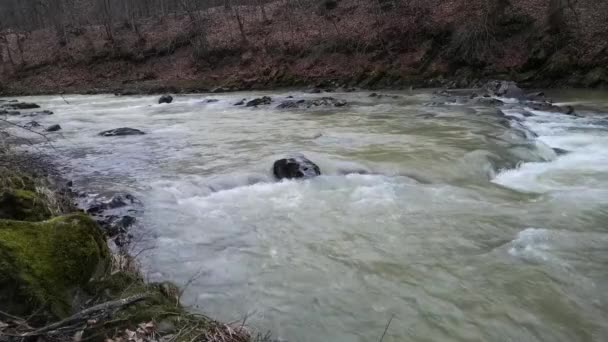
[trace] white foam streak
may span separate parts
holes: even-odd
[[[556,113],[537,111],[531,111],[535,116],[522,118],[521,124],[539,135],[537,139],[537,149],[547,162],[530,162],[521,164],[517,169],[504,170],[497,175],[493,182],[521,191],[534,192],[577,191],[580,198],[580,191],[588,191],[593,192],[594,188],[608,186],[608,178],[604,176],[608,169],[608,132],[603,126],[595,124],[592,120]],[[547,147],[565,150],[567,154],[556,157]],[[508,113],[512,114],[516,110],[512,110]]]

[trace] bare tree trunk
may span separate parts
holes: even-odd
[[[181,0],[180,3],[182,7],[186,12],[190,20],[191,30],[190,28],[189,36],[190,42],[193,48],[193,56],[195,60],[203,58],[206,54],[208,50],[208,44],[206,30],[206,26],[203,17],[198,8],[198,4],[196,2],[185,0]]]
[[[247,45],[248,44],[248,40],[245,32],[243,22],[238,9],[237,6],[231,6],[233,10],[233,12],[238,24],[240,33],[241,35],[241,39],[243,46]]]
[[[12,66],[15,66],[15,62],[11,52],[11,43],[9,37],[8,39],[8,34],[6,34],[3,36],[3,40],[6,44],[6,48],[9,59],[10,62]]]
[[[549,3],[547,16],[549,28],[550,32],[555,33],[562,32],[565,26],[564,10],[565,8],[563,0],[549,0]]]
[[[24,41],[28,38],[29,34],[27,33],[21,35],[17,34],[17,44],[20,55],[21,63],[23,65],[25,64],[24,53],[24,49],[23,45]]]
[[[102,0],[103,10],[103,22],[106,33],[107,38],[111,43],[113,48],[115,48],[115,43],[113,29],[113,22],[111,6],[111,0]]]
[[[256,0],[258,1],[258,5],[261,11],[262,16],[262,20],[265,22],[268,22],[268,18],[265,9],[264,0]]]

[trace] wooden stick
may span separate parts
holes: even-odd
[[[144,293],[113,301],[106,302],[83,310],[67,318],[55,323],[50,324],[37,330],[20,335],[21,337],[38,336],[61,328],[88,319],[93,314],[106,311],[119,309],[123,307],[143,300],[150,296],[150,294]]]

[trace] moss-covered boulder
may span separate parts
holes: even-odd
[[[34,222],[46,220],[52,216],[43,197],[33,191],[16,189],[17,190],[4,191],[0,193],[0,219],[5,219]]]
[[[95,222],[84,214],[72,214],[37,223],[11,220],[0,220],[0,306],[3,310],[19,316],[28,316],[33,313],[50,318],[60,318],[71,314],[73,310],[75,294],[85,287],[90,279],[106,273],[110,263],[110,253],[106,243]]]

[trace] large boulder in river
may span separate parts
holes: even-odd
[[[113,136],[117,136],[138,135],[142,135],[146,134],[144,132],[137,129],[136,129],[125,127],[121,128],[118,128],[105,131],[99,133],[100,136],[107,136],[105,137]]]
[[[272,101],[272,99],[271,98],[267,96],[264,96],[260,98],[256,98],[246,103],[246,104],[247,107],[251,107],[261,105],[269,105]]]
[[[293,157],[277,160],[273,166],[273,173],[277,179],[293,179],[310,178],[318,176],[321,174],[320,168],[315,164],[313,162],[302,156]]]
[[[159,104],[168,103],[166,104],[172,103],[173,99],[174,98],[170,95],[165,95],[161,96],[158,102]]]
[[[513,98],[520,99],[525,98],[525,93],[515,82],[511,81],[500,81],[496,80],[487,82],[483,87],[487,94],[487,95],[500,97]]]

